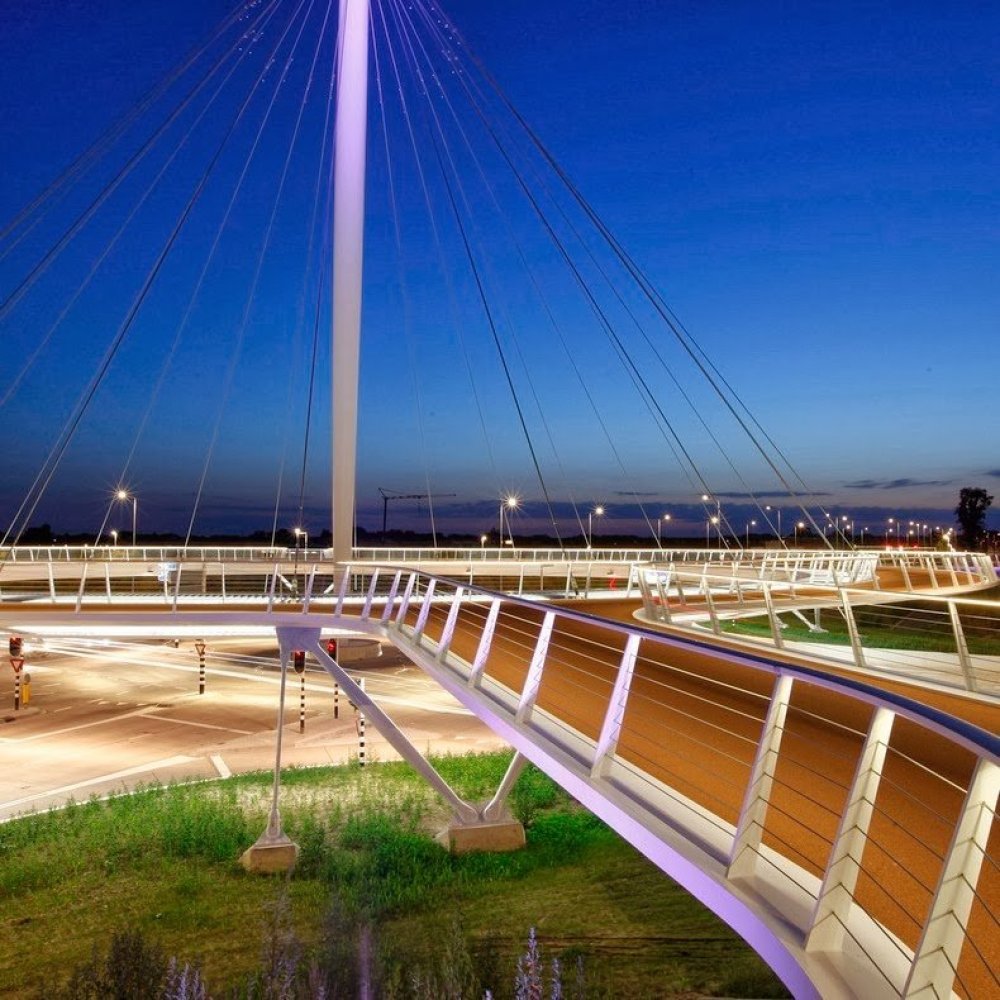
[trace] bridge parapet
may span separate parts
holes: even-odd
[[[399,567],[380,569],[367,580],[359,612],[464,704],[734,927],[769,961],[797,997],[994,996],[1000,964],[1000,825],[995,814],[1000,781],[1000,739],[918,704],[866,685],[601,619],[549,604],[522,600]],[[337,607],[352,600],[349,587]]]
[[[234,575],[233,580],[253,583],[243,593],[198,594],[194,566],[123,607],[97,593],[2,608],[5,620],[86,622],[203,623],[360,631],[387,637],[487,724],[734,927],[775,968],[797,997],[995,996],[1000,986],[1000,830],[995,813],[1000,780],[1000,741],[996,736],[884,691],[769,658],[599,618],[543,600],[523,599],[403,567],[309,564],[295,577],[273,566],[262,580]]]

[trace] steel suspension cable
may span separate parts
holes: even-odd
[[[232,390],[261,271],[268,248],[277,206],[277,197],[257,259],[254,276],[246,298],[235,345],[225,376],[213,431],[206,454],[184,542],[185,550],[189,546],[219,434],[223,414]],[[289,52],[255,136],[227,209],[223,225],[227,220],[254,158],[285,79],[292,64],[315,0],[310,1]],[[274,47],[266,66],[271,65],[307,1],[300,0]],[[247,100],[247,104],[261,81],[259,78]]]
[[[0,399],[0,410],[4,407],[16,393],[22,381],[31,370],[55,333],[94,278],[102,265],[167,172],[194,132],[239,67],[248,51],[245,47],[228,72],[158,171],[152,181],[146,188],[108,243],[92,263],[84,278],[16,374],[10,381]],[[269,8],[273,14],[277,0],[272,0]],[[265,26],[271,14],[260,25]]]
[[[201,91],[220,68],[230,53],[239,45],[238,41],[236,46],[213,64],[206,73],[139,148],[63,233],[57,241],[31,269],[25,277],[0,305],[0,322],[2,322],[37,280],[115,191],[173,123]],[[252,27],[241,35],[242,41],[252,35],[257,27]]]
[[[45,188],[10,220],[0,231],[0,245],[18,228],[35,214],[44,215],[39,210],[64,187],[87,172],[142,115],[151,106],[169,91],[170,87],[194,65],[217,40],[255,5],[254,0],[247,0],[219,23],[207,36],[193,47],[174,69],[156,83],[144,94],[118,119],[109,125],[88,148],[83,151]],[[23,232],[0,252],[0,260],[4,259],[30,229]],[[31,226],[37,225],[38,219]]]

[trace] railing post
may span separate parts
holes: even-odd
[[[312,594],[317,568],[313,565],[307,579],[305,591],[303,598],[303,604],[302,613],[304,614],[308,612],[311,601]]]
[[[420,640],[428,619],[431,610],[432,600],[435,589],[436,580],[432,577],[428,582],[425,591],[421,607],[412,634],[413,641],[419,644]]]
[[[267,603],[266,607],[268,612],[272,612],[274,604],[275,592],[278,576],[278,566],[275,562],[273,569],[268,590]]]
[[[763,834],[773,780],[793,684],[792,677],[779,674],[776,678],[740,813],[730,854],[727,877],[731,879],[749,875],[753,873]]]
[[[596,778],[602,776],[609,757],[615,753],[620,735],[631,683],[642,637],[633,634],[628,637],[621,659],[595,751],[591,772],[591,776]]]
[[[977,685],[967,642],[955,600],[949,600],[947,604],[956,643],[956,652],[965,681],[966,687],[970,692],[977,692]]]
[[[782,634],[781,622],[775,610],[772,593],[768,585],[765,581],[763,587],[764,600],[774,642],[776,648],[780,649],[784,648],[784,642]]]
[[[721,626],[716,610],[714,600],[712,597],[710,588],[707,585],[704,590],[705,599],[709,614],[713,634],[717,635],[721,635],[722,631]]]
[[[902,996],[908,998],[920,996],[947,997],[951,995],[980,873],[993,827],[1000,785],[1000,766],[987,759],[980,759],[973,774],[943,865],[928,917],[924,925]]]
[[[361,620],[366,620],[369,618],[379,576],[379,570],[376,566],[372,571],[372,576],[361,615]]]
[[[539,690],[555,619],[555,612],[549,610],[545,614],[529,667],[515,716],[515,722],[524,723],[530,718]]]
[[[502,602],[500,598],[494,598],[491,604],[472,666],[468,680],[468,686],[473,687],[478,684],[483,674],[490,650]]]
[[[397,628],[401,627],[405,620],[417,581],[417,575],[414,571],[408,578],[400,604],[400,608],[395,619],[395,624]]]
[[[88,564],[86,561],[81,564],[81,579],[77,595],[75,610],[78,613],[81,609],[83,599],[87,572]]]
[[[47,564],[47,572],[48,578],[50,598],[54,604],[56,600],[56,592],[51,554],[50,555]]]
[[[913,586],[908,567],[908,559],[906,553],[900,553],[899,565],[904,581],[905,589],[909,592],[913,592]]]
[[[874,808],[895,715],[889,708],[878,707],[873,714],[829,857],[806,942],[806,949],[835,951],[842,945],[860,871],[860,865]]]
[[[342,614],[348,588],[349,587],[351,574],[349,566],[345,564],[343,574],[337,596],[334,613],[338,615]]]
[[[451,644],[456,626],[464,592],[464,587],[457,587],[448,614],[441,637],[437,654],[437,659],[442,662],[447,655]]]
[[[860,635],[847,590],[840,587],[839,592],[843,611],[856,666],[861,670],[867,669]]]
[[[393,579],[380,619],[380,623],[385,623],[390,619],[395,600],[402,574],[402,570],[397,570],[394,575]]]

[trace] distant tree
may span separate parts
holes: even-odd
[[[985,534],[985,516],[994,498],[985,489],[967,487],[961,489],[959,503],[955,510],[955,514],[961,529],[964,547],[969,550],[978,549]]]

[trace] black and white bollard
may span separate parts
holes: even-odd
[[[359,748],[358,761],[360,767],[364,767],[366,763],[365,715],[360,706],[357,710],[357,729],[359,741]],[[359,685],[363,692],[365,686],[364,677],[359,680]]]
[[[204,694],[205,688],[205,658],[206,644],[202,638],[195,641],[194,646],[199,658],[199,695]]]
[[[334,720],[339,719],[339,686],[338,682],[334,681],[334,697],[333,706],[334,704],[333,712]]]
[[[9,641],[9,658],[15,681],[14,690],[14,711],[19,711],[21,703],[21,673],[24,663],[23,652],[23,638],[19,636],[10,636]]]
[[[306,654],[304,650],[293,651],[293,663],[295,671],[300,675],[300,698],[299,729],[300,733],[304,732],[305,726],[305,660]]]

